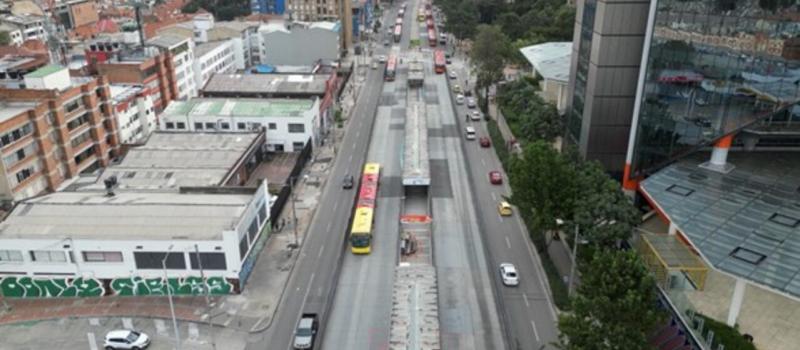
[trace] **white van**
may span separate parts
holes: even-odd
[[[476,138],[476,132],[473,126],[467,126],[465,129],[465,138],[468,140],[475,140]]]

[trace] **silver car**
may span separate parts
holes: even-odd
[[[507,286],[519,286],[519,277],[516,269],[514,265],[510,263],[501,263],[499,269],[503,284]]]
[[[121,350],[123,349],[138,350],[147,348],[150,344],[150,339],[146,334],[130,330],[114,330],[107,333],[104,340],[104,349],[109,350]]]

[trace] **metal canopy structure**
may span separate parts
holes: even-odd
[[[656,281],[663,289],[668,290],[670,276],[677,273],[684,273],[692,282],[698,290],[703,290],[708,270],[708,268],[699,257],[692,252],[685,244],[681,242],[673,235],[645,233],[640,235],[637,248],[650,270],[655,274]]]
[[[429,186],[431,181],[429,169],[427,123],[423,103],[418,101],[410,103],[407,110],[405,128],[405,137],[403,165],[402,182],[404,186]]]

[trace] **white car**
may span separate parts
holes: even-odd
[[[503,284],[507,286],[519,286],[519,279],[517,271],[514,265],[510,263],[500,263],[500,273],[502,280]]]
[[[456,102],[458,105],[462,105],[464,102],[464,96],[460,94],[456,95]]]
[[[385,55],[380,55],[378,58],[380,63],[386,63],[386,62],[387,59]]]
[[[138,350],[147,348],[150,344],[150,339],[146,334],[130,330],[114,330],[107,333],[104,340],[104,348],[107,350],[114,350],[123,349]]]
[[[470,119],[473,121],[480,121],[481,119],[481,115],[479,111],[477,110],[472,110],[470,114]]]
[[[452,79],[457,79],[457,76],[455,72],[454,71],[450,71],[449,74],[449,78]]]
[[[470,97],[470,98],[467,99],[467,107],[470,108],[475,108],[476,106],[476,104],[475,99]]]

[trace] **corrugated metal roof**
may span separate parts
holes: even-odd
[[[546,79],[566,82],[569,80],[570,60],[572,48],[572,42],[551,42],[521,48],[520,51],[534,68],[538,74]]]

